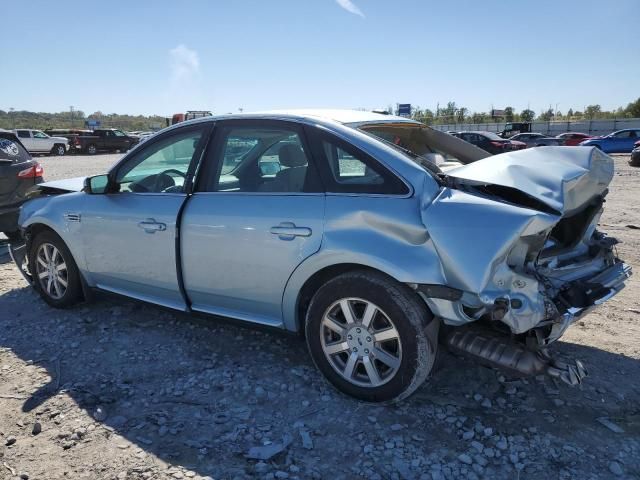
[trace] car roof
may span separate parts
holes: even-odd
[[[239,119],[257,119],[312,120],[316,119],[339,123],[344,125],[355,126],[368,123],[403,123],[419,125],[424,125],[419,122],[408,118],[365,111],[340,109],[284,109],[280,110],[273,110],[252,112],[248,113],[216,115],[192,119],[175,125],[181,125],[187,123],[192,124],[204,122],[212,122],[220,120]]]

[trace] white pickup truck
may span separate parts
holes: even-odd
[[[65,155],[69,148],[69,142],[67,138],[61,137],[51,137],[45,133],[39,130],[29,129],[16,129],[14,131],[27,150],[31,153],[49,153],[60,156]]]

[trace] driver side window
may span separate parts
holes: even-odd
[[[133,157],[118,170],[116,180],[122,192],[149,193],[184,193],[185,181],[192,160],[203,135],[203,129],[199,129],[191,129],[162,138],[143,149]]]

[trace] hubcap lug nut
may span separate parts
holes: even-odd
[[[364,352],[365,354],[369,354],[369,350],[367,349],[365,349]]]
[[[371,340],[371,337],[367,337],[366,340],[368,342],[372,341]]]
[[[357,352],[358,351],[357,347],[353,347],[353,352]]]
[[[361,333],[361,329],[359,328],[357,328],[356,331],[357,333]]]
[[[348,335],[348,339],[351,340],[352,340],[353,336],[352,338],[352,335]]]

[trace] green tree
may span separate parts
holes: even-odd
[[[514,120],[514,111],[513,107],[509,106],[504,109],[505,119],[506,122],[513,122]]]
[[[524,122],[532,122],[535,117],[535,113],[534,111],[529,109],[524,109],[520,114],[520,119]]]
[[[456,118],[456,122],[459,123],[464,123],[466,115],[468,111],[469,110],[465,107],[459,107],[457,111]]]
[[[548,110],[544,112],[539,115],[538,120],[543,121],[550,121],[553,117],[554,113],[553,109],[549,108]]]
[[[598,116],[601,112],[601,107],[598,103],[594,105],[588,105],[585,110],[585,115],[591,120]]]
[[[471,118],[472,123],[477,124],[482,123],[486,123],[489,117],[489,115],[485,112],[474,112]]]
[[[635,118],[640,117],[640,98],[639,98],[633,102],[629,103],[625,109],[624,108],[625,113]]]

